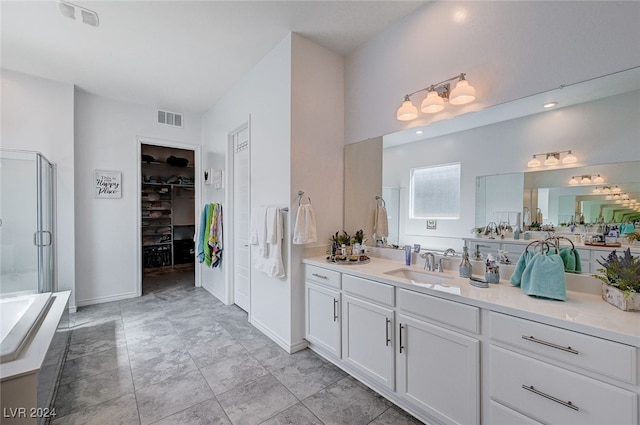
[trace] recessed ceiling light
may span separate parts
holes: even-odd
[[[416,133],[418,135],[423,134],[423,130],[417,130]]]
[[[551,108],[557,105],[557,102],[548,102],[543,105],[544,108]]]
[[[99,19],[97,13],[93,11],[77,5],[68,2],[63,0],[59,0],[59,9],[62,15],[71,19],[75,20],[79,17],[83,23],[96,27],[99,25]],[[79,11],[80,13],[78,17],[76,15],[76,11]]]

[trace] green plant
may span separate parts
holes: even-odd
[[[603,268],[596,270],[601,274],[593,276],[609,285],[618,288],[623,292],[625,299],[633,299],[634,295],[640,292],[640,257],[633,257],[629,248],[624,251],[624,256],[618,256],[615,249],[609,254],[607,258],[601,257],[603,261],[596,260]]]
[[[366,240],[365,235],[362,229],[361,229],[357,231],[356,232],[353,238],[354,242],[362,245]]]
[[[341,235],[339,231],[338,231],[329,239],[333,242],[337,242],[338,246],[345,245],[351,245],[351,243],[352,237],[343,230]]]

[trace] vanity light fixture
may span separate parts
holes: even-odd
[[[397,111],[397,119],[400,121],[409,121],[418,117],[418,110],[411,100],[411,96],[424,91],[428,92],[421,104],[421,111],[424,113],[435,113],[443,110],[447,99],[451,105],[463,105],[472,102],[475,98],[475,90],[465,78],[466,73],[462,73],[456,76],[405,95],[404,100]],[[457,79],[456,88],[450,89],[450,82]]]
[[[571,150],[567,150],[565,151],[549,152],[537,154],[533,154],[531,160],[527,164],[528,167],[531,168],[537,167],[541,165],[540,160],[536,158],[539,156],[544,156],[545,158],[544,165],[548,166],[557,165],[560,161],[561,154],[567,153],[562,160],[562,164],[571,164],[577,162],[577,157],[573,155]]]
[[[597,175],[584,175],[572,176],[568,183],[571,185],[575,185],[579,183],[583,184],[602,183],[605,181],[599,174]],[[601,193],[596,191],[597,187],[592,191],[595,193]]]

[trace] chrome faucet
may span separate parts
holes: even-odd
[[[480,252],[480,247],[491,248],[491,247],[486,245],[476,244],[476,250],[474,256],[474,260],[482,261],[482,256]]]
[[[446,255],[442,257],[439,260],[436,271],[440,272],[444,272],[444,270],[442,262],[445,261],[450,261],[450,259],[446,257]]]
[[[431,252],[426,252],[421,254],[420,253],[421,258],[425,258],[425,264],[424,269],[430,271],[434,271],[435,265],[435,255]]]
[[[445,250],[443,255],[446,257],[450,255],[455,256],[456,252],[453,248],[449,248]]]

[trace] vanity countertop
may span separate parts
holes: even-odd
[[[570,238],[571,242],[576,248],[594,250],[605,250],[610,251],[617,250],[620,256],[622,252],[630,249],[632,253],[636,254],[640,253],[640,246],[636,245],[621,244],[621,246],[586,244],[582,242],[575,242],[571,236],[557,235],[558,236],[563,236]],[[526,245],[545,238],[537,238],[535,237],[529,240],[508,238],[502,239],[499,237],[493,239],[486,237],[466,237],[461,239],[473,243],[471,244],[496,243],[504,243],[513,244]],[[569,246],[568,241],[562,240],[561,242],[562,246]]]
[[[511,314],[528,319],[541,322],[635,346],[640,348],[640,312],[628,312],[622,311],[604,301],[600,294],[570,290],[578,285],[568,285],[566,302],[532,297],[523,294],[519,287],[514,287],[506,280],[501,280],[499,284],[492,284],[487,289],[470,286],[468,278],[460,278],[457,271],[447,270],[443,272],[428,272],[439,277],[451,277],[445,284],[432,284],[416,283],[404,278],[392,276],[385,273],[396,269],[403,268],[424,272],[423,267],[419,265],[405,266],[400,262],[372,257],[370,263],[362,264],[345,265],[327,262],[325,255],[303,259],[303,263],[309,264],[381,282],[395,286],[507,314]],[[597,282],[594,277],[574,275],[567,279],[587,279],[590,287]]]

